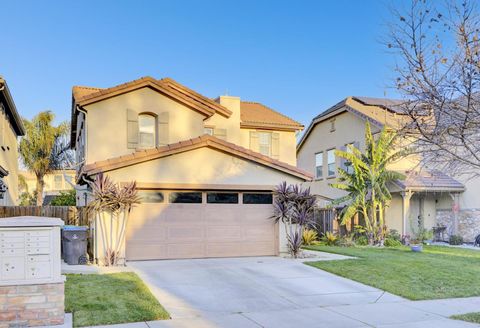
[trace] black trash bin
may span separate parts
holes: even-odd
[[[67,226],[69,225],[63,227],[62,234],[62,239],[63,255],[62,257],[67,264],[72,265],[87,264],[87,233],[88,227],[80,226]]]

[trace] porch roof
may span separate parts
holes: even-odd
[[[395,185],[399,187],[403,191],[432,192],[462,192],[466,189],[462,183],[442,172],[437,170],[429,171],[425,170],[419,171],[408,171],[403,173],[407,176],[405,180],[399,180],[395,182]]]

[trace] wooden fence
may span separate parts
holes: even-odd
[[[314,228],[321,237],[327,232],[334,232],[339,227],[336,227],[336,213],[335,209],[327,209],[324,208],[315,210],[314,215]]]
[[[39,216],[54,217],[62,219],[66,225],[82,225],[89,226],[89,217],[90,213],[88,213],[85,207],[65,206],[0,206],[0,218],[19,216]]]

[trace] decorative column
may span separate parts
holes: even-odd
[[[402,228],[402,235],[407,235],[407,224],[410,212],[410,200],[414,193],[410,190],[406,190],[406,191],[401,192],[402,200],[402,217],[403,221]]]
[[[452,202],[453,221],[452,230],[451,234],[453,235],[457,235],[458,233],[458,216],[460,208],[459,201],[459,194],[457,193],[453,194],[450,194],[451,199],[452,197],[453,204]]]

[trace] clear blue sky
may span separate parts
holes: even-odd
[[[3,1],[1,5],[2,17],[0,40],[0,74],[6,78],[21,115],[30,118],[39,111],[49,109],[56,113],[58,120],[70,119],[71,87],[75,85],[109,87],[147,75],[159,78],[168,76],[209,97],[225,94],[240,96],[243,100],[259,101],[292,117],[305,124],[314,116],[349,95],[382,96],[396,96],[387,87],[390,83],[393,58],[379,41],[384,32],[384,24],[389,18],[388,2],[375,0],[326,1],[131,1]]]

